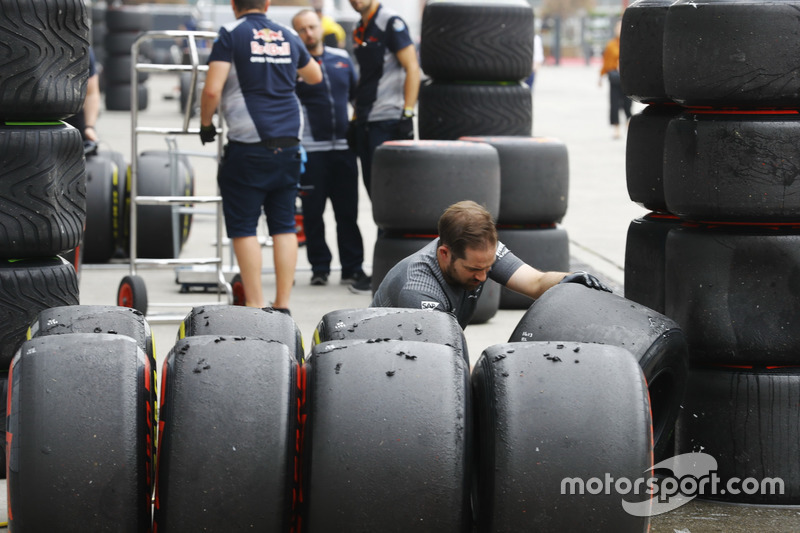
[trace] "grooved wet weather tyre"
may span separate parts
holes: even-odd
[[[77,333],[31,339],[24,343],[13,361],[10,374],[11,389],[7,422],[9,447],[8,482],[10,528],[15,531],[57,531],[68,525],[77,525],[85,531],[120,531],[141,533],[150,530],[154,423],[153,410],[148,404],[154,384],[148,359],[133,339],[120,335]]]
[[[158,469],[154,524],[159,531],[289,531],[293,502],[296,497],[296,451],[298,444],[298,365],[288,348],[281,343],[249,338],[205,335],[179,339],[168,355],[163,366]]]
[[[443,81],[472,80],[501,81],[522,80],[530,74],[533,59],[534,15],[531,5],[522,0],[504,0],[488,2],[475,2],[455,0],[430,0],[425,4],[422,20],[420,47],[420,58],[422,70],[430,77]]]
[[[0,79],[0,118],[5,121],[26,121],[59,120],[69,117],[79,112],[83,106],[89,74],[89,31],[87,9],[82,0],[40,0],[33,2],[22,0],[1,0],[0,5],[0,42],[5,44],[0,50],[0,62],[3,66],[3,75]]]
[[[122,279],[118,288],[117,299],[117,305],[121,307],[126,307],[133,308],[145,315],[147,314],[148,303],[147,290],[143,277],[136,275],[128,275]]]
[[[647,381],[653,420],[654,438],[654,454],[657,460],[672,455],[670,440],[685,391],[689,357],[686,336],[677,322],[648,308],[616,295],[587,288],[577,284],[566,283],[552,287],[529,308],[509,338],[509,342],[534,341],[569,341],[604,344],[624,348],[631,352],[640,365]]]
[[[333,341],[358,339],[365,340],[404,340],[442,344],[451,347],[464,358],[465,362],[469,365],[469,358],[467,346],[463,331],[454,315],[447,313],[416,309],[394,308],[366,308],[337,310],[326,313],[318,324],[314,332],[313,344],[317,345]]]
[[[19,260],[15,261],[0,260],[0,370],[7,369],[16,350],[25,339],[27,329],[41,310],[52,307],[79,304],[79,292],[77,275],[73,266],[61,257]]]
[[[800,439],[800,425],[796,422],[800,417],[800,374],[797,367],[750,368],[717,366],[690,370],[686,396],[676,428],[676,446],[679,453],[702,452],[716,459],[719,488],[726,487],[730,479],[767,481],[781,478],[783,486],[783,494],[770,494],[769,485],[760,483],[755,492],[734,494],[726,489],[703,496],[710,499],[751,504],[800,505],[800,463],[797,459],[797,443]],[[737,489],[747,488],[739,482]]]
[[[418,130],[420,139],[454,140],[464,136],[487,136],[498,135],[529,136],[532,131],[532,102],[530,89],[522,83],[503,83],[469,82],[456,83],[433,81],[424,83],[421,87],[418,106]]]
[[[665,202],[670,212],[684,219],[706,221],[779,222],[799,222],[800,218],[800,151],[796,140],[800,132],[800,115],[796,110],[783,114],[777,112],[746,114],[687,111],[671,121],[666,131],[664,151],[664,190]]]
[[[615,492],[569,493],[564,490],[564,480],[640,478],[652,466],[650,410],[645,382],[640,369],[629,352],[619,347],[588,343],[511,342],[487,348],[476,363],[471,376],[477,440],[477,489],[473,498],[479,532],[546,531],[648,531],[648,517],[628,515],[620,504],[621,495]],[[632,494],[622,500],[635,499]]]
[[[386,230],[404,230],[436,234],[440,215],[453,203],[464,200],[472,200],[483,205],[495,218],[498,214],[500,199],[500,169],[497,151],[491,145],[458,141],[387,141],[375,150],[372,169],[373,177],[371,196],[373,217],[377,225]]]
[[[531,224],[560,222],[567,211],[569,179],[569,163],[566,145],[558,139],[543,137],[517,136],[493,136],[489,137],[463,137],[459,140],[474,142],[483,142],[491,145],[498,151],[500,166],[500,206],[496,224]]]
[[[0,206],[0,257],[11,258],[51,256],[77,247],[82,237],[86,214],[86,185],[84,156],[81,136],[77,129],[62,122],[44,124],[0,125]]]
[[[676,0],[639,0],[630,4],[623,13],[620,40],[619,71],[623,93],[636,101],[647,104],[671,102],[664,87],[663,60],[664,29],[668,8]],[[633,137],[629,135],[628,142]]]
[[[526,263],[541,271],[569,271],[570,261],[568,232],[561,226],[552,225],[539,228],[520,227],[499,228],[497,232],[499,241],[506,245],[509,250]],[[500,309],[528,309],[534,300],[527,296],[502,286],[499,305]]]
[[[664,26],[664,82],[667,95],[679,104],[687,106],[738,107],[782,107],[795,108],[800,94],[800,78],[796,74],[796,58],[800,52],[800,43],[796,38],[800,25],[797,15],[800,3],[796,1],[764,2],[744,2],[736,0],[718,0],[699,2],[692,0],[679,0],[669,7]]]
[[[472,458],[472,427],[468,380],[469,369],[463,358],[452,348],[438,344],[393,340],[378,342],[353,340],[317,345],[306,365],[308,410],[304,440],[304,499],[303,530],[308,533],[339,531],[423,532],[440,531],[467,533],[471,529],[470,490]]]
[[[693,228],[685,226],[669,232],[666,243],[665,290],[665,314],[681,325],[687,337],[692,364],[794,365],[800,363],[800,330],[796,325],[800,313],[800,231],[796,228],[777,228],[736,226],[727,228],[702,226]]]
[[[278,311],[268,308],[257,308],[233,305],[206,305],[193,308],[182,321],[178,333],[178,339],[195,336],[210,335],[242,336],[280,342],[286,345],[290,353],[300,364],[304,356],[304,348],[301,333],[297,325],[291,317]]]

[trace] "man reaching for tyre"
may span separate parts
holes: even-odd
[[[402,260],[389,271],[378,288],[371,303],[371,307],[394,307],[427,309],[452,312],[463,329],[467,326],[474,312],[485,281],[489,278],[515,291],[536,299],[552,286],[561,283],[580,283],[590,288],[610,292],[609,288],[592,275],[584,272],[542,272],[525,263],[511,252],[498,240],[494,220],[487,210],[473,201],[462,201],[448,207],[440,218],[438,224],[439,237],[414,254]]]

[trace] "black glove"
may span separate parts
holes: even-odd
[[[396,128],[396,134],[398,140],[414,140],[414,129],[413,118],[411,117],[402,116],[399,121]]]
[[[215,127],[213,124],[206,126],[200,126],[200,138],[203,145],[207,143],[214,142],[217,132]]]
[[[351,120],[348,125],[346,132],[346,138],[347,144],[350,149],[355,152],[357,151],[357,135],[356,122],[355,120]]]
[[[581,284],[589,288],[609,292],[613,291],[594,276],[585,272],[579,271],[566,275],[558,284],[567,283],[576,283]]]

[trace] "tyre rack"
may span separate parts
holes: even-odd
[[[189,128],[190,123],[198,73],[208,71],[207,65],[200,65],[197,48],[197,40],[211,41],[217,37],[217,32],[168,30],[144,32],[137,37],[131,48],[132,65],[131,88],[131,120],[130,209],[130,242],[129,246],[130,272],[121,282],[118,291],[118,305],[135,308],[145,314],[150,323],[180,322],[185,316],[174,313],[148,314],[148,308],[165,308],[186,306],[186,303],[168,302],[148,302],[144,279],[137,274],[137,267],[174,267],[183,265],[214,266],[218,297],[217,304],[225,293],[228,305],[233,303],[233,292],[231,284],[227,282],[223,270],[223,219],[221,195],[213,196],[139,196],[137,187],[138,155],[138,135],[145,134],[173,136],[182,135],[199,135],[199,128]],[[212,211],[216,216],[216,257],[160,259],[138,258],[137,205],[173,205],[173,217],[180,213],[210,214],[208,210],[202,211],[195,208],[196,204],[216,204],[216,209]],[[191,81],[182,125],[179,129],[140,126],[137,83],[139,72],[163,73],[168,72],[191,72]],[[189,47],[191,64],[155,64],[139,62],[139,48],[142,43],[155,39],[186,39]],[[215,158],[218,163],[221,157],[224,134],[224,125],[220,115],[220,129],[217,141],[217,151],[213,155],[207,152],[176,152],[174,138],[168,141],[170,158],[179,154]],[[209,302],[192,302],[192,305],[209,305]]]

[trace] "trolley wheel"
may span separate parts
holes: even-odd
[[[145,283],[142,277],[135,275],[131,275],[123,277],[118,289],[118,294],[117,305],[121,307],[126,307],[133,308],[146,315],[148,305],[147,294]]]
[[[243,283],[240,274],[236,274],[231,281],[231,286],[233,298],[233,305],[240,306],[245,306],[246,301]]]

